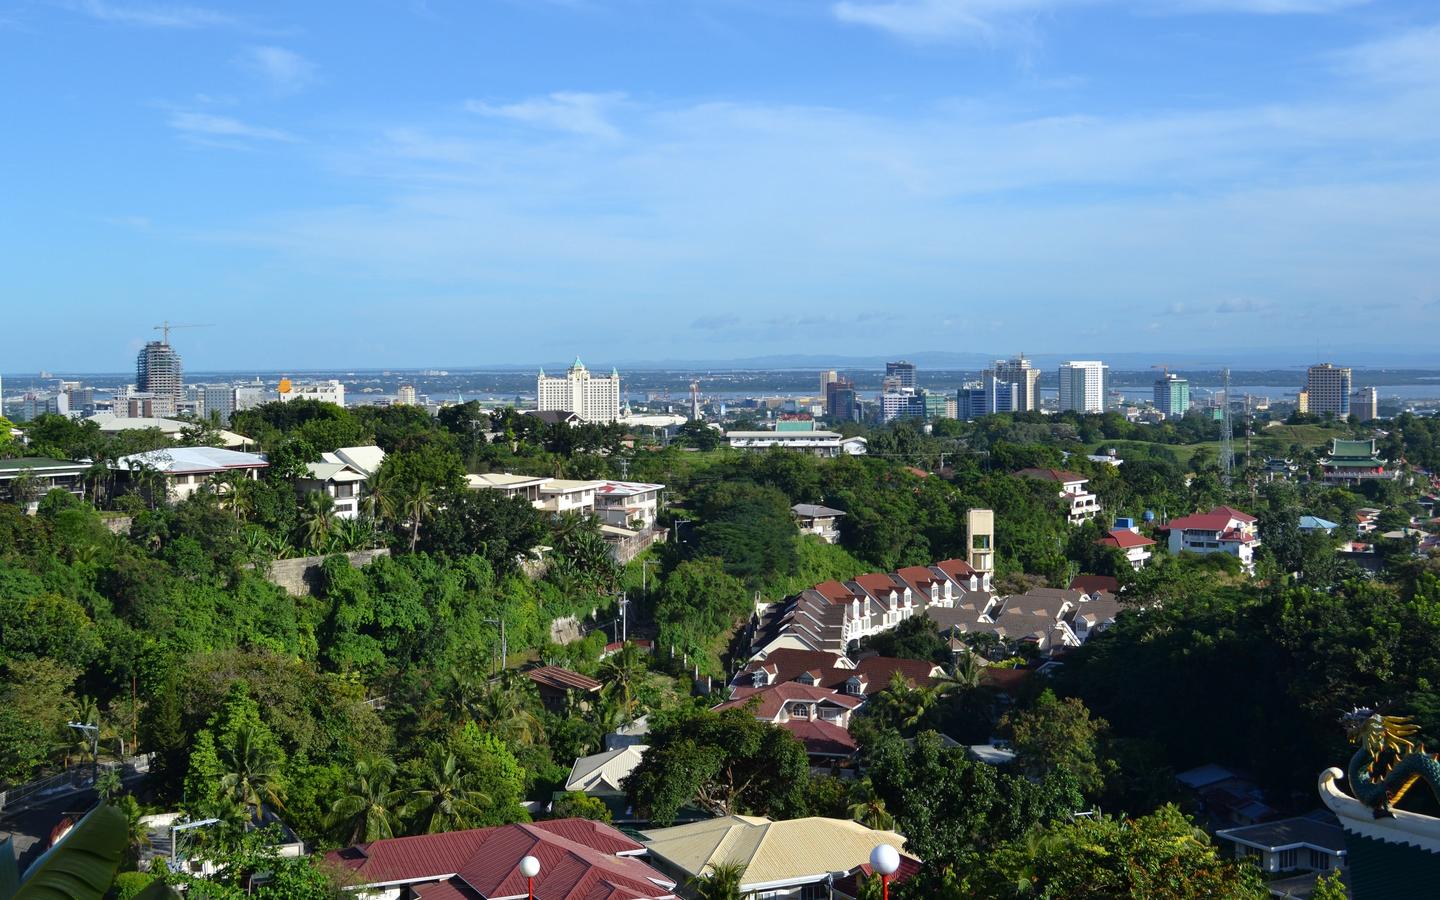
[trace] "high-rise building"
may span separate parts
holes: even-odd
[[[403,384],[398,386],[395,403],[399,405],[417,405],[418,401],[418,397],[416,389],[413,384]]]
[[[609,376],[595,376],[588,371],[578,357],[564,376],[548,376],[541,370],[537,379],[537,407],[539,411],[558,411],[573,412],[586,422],[610,423],[618,420],[620,412],[620,375],[614,369]]]
[[[917,386],[916,365],[907,361],[899,361],[895,362],[886,362],[885,378],[896,378],[896,385],[901,389],[915,390]]]
[[[856,392],[853,382],[842,378],[838,378],[826,386],[825,414],[834,422],[853,422],[859,420],[859,410]]]
[[[927,421],[946,418],[955,418],[956,398],[952,395],[947,393],[922,390],[918,392],[923,397],[924,417]]]
[[[970,382],[959,388],[956,393],[956,418],[966,422],[987,414],[986,399],[986,390],[982,383],[976,382]]]
[[[183,395],[182,359],[166,341],[149,341],[137,355],[136,376],[136,393],[152,395],[153,403],[153,414],[157,416],[168,416],[176,414],[176,406]]]
[[[238,408],[236,387],[230,384],[206,384],[199,386],[198,397],[201,416],[206,419],[215,418],[222,425],[228,425],[234,413]]]
[[[1101,361],[1069,361],[1061,364],[1059,371],[1059,410],[1098,414],[1105,411],[1105,395],[1108,367]]]
[[[1347,367],[1336,367],[1329,363],[1312,366],[1308,369],[1306,389],[1309,413],[1319,416],[1332,415],[1336,418],[1346,418],[1350,413],[1350,402],[1352,391],[1352,370]]]
[[[1378,391],[1375,387],[1365,387],[1357,390],[1351,397],[1351,413],[1361,421],[1371,421],[1379,418]]]
[[[985,384],[987,407],[986,412],[1026,412],[1039,410],[1039,398],[1038,383],[1041,375],[1040,370],[1033,368],[1022,353],[1012,360],[996,360],[992,367],[981,372]]]
[[[1184,417],[1190,406],[1190,392],[1188,380],[1168,371],[1156,381],[1153,387],[1153,403],[1157,410],[1167,419]]]
[[[881,410],[881,421],[886,423],[902,418],[924,419],[926,415],[925,396],[913,390],[901,389],[882,393],[880,398]]]
[[[837,370],[825,370],[820,373],[820,396],[824,397],[828,397],[828,389],[829,385],[838,381],[839,377]]]

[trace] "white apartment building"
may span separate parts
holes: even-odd
[[[725,434],[730,447],[736,449],[765,450],[775,447],[806,452],[825,458],[837,457],[843,454],[864,456],[867,451],[867,439],[860,437],[846,438],[838,432],[826,431],[730,431]]]
[[[1108,366],[1101,361],[1069,361],[1061,364],[1059,371],[1059,410],[1098,414],[1104,412],[1105,388],[1108,375]]]
[[[1260,546],[1255,517],[1226,506],[1219,506],[1208,512],[1174,519],[1169,522],[1169,550],[1172,555],[1187,552],[1200,554],[1225,553],[1237,557],[1246,572],[1254,572],[1254,550]]]
[[[594,497],[594,514],[603,523],[621,528],[643,530],[653,527],[658,516],[660,497],[663,486],[659,484],[606,481],[597,488]]]
[[[609,376],[593,376],[577,358],[564,376],[547,376],[542,369],[537,377],[537,408],[540,412],[561,411],[574,413],[587,422],[610,423],[620,419],[621,392],[619,374],[614,369]]]
[[[1329,362],[1309,367],[1305,392],[1307,401],[1307,412],[1319,416],[1330,414],[1340,419],[1346,418],[1350,413],[1352,389],[1352,370],[1347,367],[1336,367]]]
[[[279,398],[282,403],[297,399],[313,400],[341,406],[345,406],[345,384],[335,379],[319,382],[294,384],[288,379],[282,379],[279,386]]]
[[[1005,412],[1023,412],[1034,411],[1040,409],[1038,384],[1041,372],[1031,366],[1030,362],[1022,354],[1011,360],[996,360],[992,367],[982,371],[982,380],[986,393],[986,413]]]
[[[1056,483],[1060,488],[1059,498],[1066,504],[1067,521],[1073,525],[1078,525],[1098,515],[1101,509],[1097,495],[1088,491],[1085,487],[1088,482],[1088,478],[1077,473],[1047,468],[1027,468],[1015,473],[1019,476]]]

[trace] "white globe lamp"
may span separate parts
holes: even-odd
[[[888,886],[890,877],[898,870],[900,863],[900,856],[896,848],[889,844],[880,844],[873,849],[870,855],[870,863],[873,870],[881,876],[882,882],[882,896],[884,900],[888,900]]]

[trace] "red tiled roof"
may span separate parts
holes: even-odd
[[[535,879],[537,892],[555,900],[609,900],[673,897],[673,882],[639,860],[618,854],[644,851],[642,846],[609,826],[594,821],[566,819],[376,841],[327,854],[329,861],[349,870],[365,884],[437,881],[444,876],[457,875],[444,885],[425,886],[418,891],[425,900],[450,900],[469,896],[466,887],[485,897],[524,896],[526,885],[517,868],[524,855],[534,855],[542,862],[541,874]]]
[[[1178,528],[1182,530],[1222,531],[1228,529],[1232,520],[1250,524],[1255,521],[1254,517],[1229,507],[1219,506],[1206,513],[1196,514],[1177,518],[1170,521],[1167,526],[1172,529]]]
[[[837,581],[828,581],[815,585],[814,590],[827,600],[833,603],[849,603],[854,597],[850,589]]]
[[[958,582],[968,582],[970,576],[979,574],[964,560],[954,559],[937,562],[934,566]]]
[[[873,573],[855,577],[854,582],[870,593],[878,597],[894,591],[898,593],[899,587],[890,575],[881,573]]]
[[[858,750],[858,746],[847,730],[831,722],[793,719],[780,725],[805,744],[806,752],[815,755],[842,756],[853,756]]]
[[[1088,594],[1092,594],[1097,592],[1118,593],[1119,589],[1118,579],[1113,576],[1091,575],[1076,575],[1069,584],[1069,590],[1080,590]]]
[[[837,879],[833,885],[835,892],[851,897],[860,897],[859,879],[863,877],[868,878],[874,874],[873,869],[868,863],[864,863],[843,878]],[[891,885],[901,883],[917,874],[922,868],[922,862],[902,853],[900,857],[900,866],[890,878]]]
[[[798,682],[789,681],[749,691],[737,690],[735,699],[717,705],[714,709],[718,711],[744,707],[755,698],[760,698],[754,711],[755,717],[770,720],[780,714],[784,704],[794,701],[808,701],[833,704],[846,709],[853,709],[863,703],[863,698],[849,696],[826,687],[806,685]]]
[[[1018,696],[1022,686],[1031,674],[1029,670],[1016,668],[1004,668],[986,667],[981,670],[982,684],[993,687],[1012,697]]]
[[[896,574],[911,587],[913,591],[928,600],[930,585],[939,581],[939,577],[927,566],[911,566],[899,569]]]
[[[1121,549],[1129,549],[1154,545],[1156,541],[1128,529],[1113,529],[1106,536],[1097,540],[1097,544],[1117,547]]]
[[[1051,468],[1024,468],[1015,473],[1015,476],[1062,483],[1088,482],[1088,477],[1077,473]]]
[[[872,684],[882,688],[888,686],[895,672],[899,672],[911,683],[916,686],[930,686],[933,682],[932,672],[935,664],[927,661],[910,659],[874,656],[860,660],[857,664],[855,673],[863,676]]]
[[[538,684],[560,690],[572,690],[588,692],[598,691],[601,687],[601,683],[589,677],[558,666],[543,666],[526,671],[525,675]]]

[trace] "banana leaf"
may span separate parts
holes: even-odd
[[[127,821],[123,813],[106,803],[101,803],[89,813],[60,841],[32,864],[21,881],[18,889],[7,895],[0,895],[0,900],[101,900],[110,888],[127,845]]]

